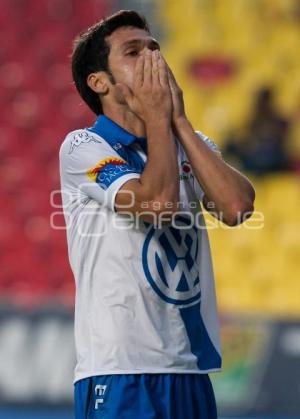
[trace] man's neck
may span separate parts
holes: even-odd
[[[106,116],[123,128],[130,133],[138,137],[146,137],[146,133],[145,126],[144,122],[133,113],[133,112],[121,105],[119,106],[114,106],[113,109],[110,107],[104,107],[104,115]]]

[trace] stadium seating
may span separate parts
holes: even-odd
[[[167,26],[164,50],[170,64],[184,90],[188,113],[195,125],[217,140],[220,146],[230,130],[239,131],[243,127],[254,99],[254,95],[259,88],[266,85],[274,88],[278,107],[285,116],[294,117],[294,108],[299,107],[300,89],[299,73],[300,69],[300,57],[295,52],[300,39],[298,3],[296,1],[268,0],[255,1],[251,0],[217,0],[212,2],[205,0],[186,0],[182,14],[182,3],[168,0],[162,2],[161,22]],[[191,64],[196,60],[208,58],[221,59],[232,66],[233,70],[227,77],[222,79],[216,78],[214,83],[203,74],[190,72]],[[300,150],[300,128],[292,134],[291,151]]]
[[[300,251],[298,234],[300,225],[297,208],[300,203],[300,181],[295,175],[285,175],[271,176],[259,181],[255,181],[257,197],[254,216],[243,225],[232,229],[217,228],[210,231],[211,244],[213,252],[219,302],[224,311],[252,312],[282,315],[299,315],[300,300],[299,285],[299,263]],[[211,216],[207,215],[208,223]]]
[[[72,84],[69,62],[72,40],[77,33],[94,23],[109,11],[107,1],[86,0],[83,7],[78,0],[2,0],[1,5],[0,23],[3,35],[0,47],[0,82],[1,92],[0,111],[1,115],[0,170],[1,174],[0,197],[1,214],[0,221],[0,300],[15,301],[19,304],[32,304],[50,300],[73,304],[74,287],[72,274],[68,264],[65,231],[51,229],[50,223],[51,212],[61,210],[50,206],[50,192],[59,189],[58,152],[61,143],[67,132],[78,127],[89,125],[95,118],[81,101]],[[62,227],[63,221],[60,215],[60,220],[56,217],[55,221]]]

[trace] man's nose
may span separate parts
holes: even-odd
[[[147,51],[151,51],[152,52],[151,48],[150,48],[147,46],[145,46],[142,50],[142,54],[144,54],[145,55]]]

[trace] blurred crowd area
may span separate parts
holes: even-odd
[[[300,42],[300,4],[297,0],[36,0],[1,0],[0,19],[1,36],[0,49],[0,127],[1,131],[0,148],[0,295],[1,307],[12,303],[24,309],[42,307],[50,303],[72,310],[74,302],[74,283],[68,260],[59,188],[58,153],[61,142],[70,130],[92,125],[95,117],[81,100],[73,86],[70,69],[73,36],[114,10],[133,8],[145,14],[184,93],[187,113],[195,128],[210,136],[218,145],[225,160],[249,175],[256,188],[256,212],[246,225],[228,229],[216,222],[207,214],[207,221],[213,254],[220,314],[260,316],[265,318],[298,321],[300,316],[299,234],[300,180],[300,61],[298,53]],[[245,340],[238,334],[234,345],[230,326],[224,333],[225,351],[229,356],[235,350],[243,358]],[[298,366],[300,357],[300,333],[291,340],[296,349]],[[265,333],[249,332],[255,342]],[[234,384],[241,364],[233,366]],[[233,394],[228,380],[224,386]]]

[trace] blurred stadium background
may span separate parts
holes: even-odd
[[[184,90],[187,112],[195,127],[213,138],[232,164],[247,171],[257,190],[256,213],[246,226],[234,228],[216,228],[211,217],[207,216],[213,253],[222,328],[222,343],[224,355],[223,373],[212,376],[218,402],[220,417],[300,418],[300,244],[299,237],[300,177],[300,2],[296,0],[65,0],[0,0],[0,82],[1,86],[0,113],[0,169],[1,173],[0,202],[0,419],[72,418],[72,380],[74,362],[73,335],[73,313],[74,283],[68,263],[63,218],[61,213],[59,192],[50,197],[51,191],[59,191],[58,150],[67,131],[92,124],[94,117],[82,102],[72,86],[69,64],[72,38],[79,32],[116,9],[136,9],[146,15],[179,82]],[[272,114],[258,108],[259,92],[267,92],[272,101]],[[261,156],[271,156],[267,162]]]

